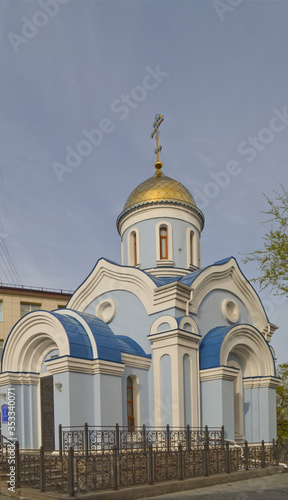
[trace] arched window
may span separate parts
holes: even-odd
[[[129,233],[128,240],[128,265],[133,266],[139,266],[140,261],[139,250],[138,245],[139,247],[139,231],[136,229]]]
[[[161,260],[166,259],[168,259],[168,231],[166,226],[161,226],[160,229],[160,258]]]
[[[190,242],[189,240],[190,248],[190,256],[189,254],[190,262],[191,266],[193,263],[193,246],[194,232],[192,231],[190,231]]]
[[[187,228],[187,264],[188,268],[193,268],[198,267],[199,263],[198,262],[199,258],[198,257],[199,252],[198,247],[198,239],[197,232],[191,229],[192,228]]]
[[[130,375],[127,379],[127,412],[128,430],[133,431],[134,429],[134,413],[133,392],[133,381]]]
[[[134,266],[138,265],[137,264],[137,243],[136,234],[134,231],[131,236],[132,236],[133,253],[132,253],[134,261]]]

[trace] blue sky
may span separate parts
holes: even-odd
[[[7,247],[23,284],[56,288],[75,289],[85,278],[101,256],[120,262],[120,242],[115,223],[129,194],[136,185],[153,174],[154,144],[150,137],[155,114],[159,113],[165,116],[160,135],[165,173],[181,181],[192,193],[205,215],[206,222],[202,237],[202,264],[206,265],[231,255],[237,258],[248,280],[258,275],[254,264],[241,264],[242,254],[260,248],[265,231],[263,210],[267,207],[263,193],[273,198],[273,190],[279,191],[281,182],[287,188],[288,142],[287,1],[180,1],[160,1],[12,0],[0,3],[1,42],[0,61],[1,72],[0,95],[1,238]],[[275,297],[267,290],[260,294],[272,322],[280,327],[273,342],[279,362],[288,361],[287,322],[287,301]],[[85,152],[84,131],[101,130],[95,145]],[[66,164],[67,151],[82,149],[84,153],[74,168]],[[2,281],[12,281],[11,273],[2,258],[0,277]],[[67,167],[60,176],[55,174],[55,161]]]

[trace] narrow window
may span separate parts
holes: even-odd
[[[133,397],[133,382],[131,377],[127,377],[127,410],[128,430],[133,432],[134,428],[134,416]]]
[[[160,259],[168,259],[168,234],[167,227],[163,226],[161,226],[160,229]]]
[[[133,250],[134,262],[134,266],[138,265],[137,264],[137,244],[136,233],[134,232],[132,233],[133,243]]]
[[[193,262],[193,239],[194,235],[193,231],[190,231],[190,243],[189,241],[190,247],[190,263],[192,266]]]

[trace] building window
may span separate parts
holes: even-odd
[[[2,357],[4,345],[4,340],[2,339],[0,339],[0,362]]]
[[[29,303],[23,303],[21,301],[20,307],[20,311],[21,317],[25,316],[28,313],[37,310],[41,309],[41,304]]]
[[[134,262],[133,263],[135,267],[137,264],[137,242],[136,233],[134,232],[131,234],[132,240],[133,253],[132,251],[133,259]]]
[[[64,305],[58,304],[58,307],[56,308],[61,309],[65,309],[66,307],[66,305]]]
[[[0,322],[3,322],[3,302],[4,301],[0,300]]]
[[[140,265],[140,261],[139,240],[139,231],[138,229],[134,229],[129,233],[128,238],[128,265],[131,266],[138,266]]]
[[[160,258],[161,260],[166,259],[168,259],[168,231],[166,226],[161,226],[160,229]]]
[[[194,235],[193,231],[190,231],[190,239],[189,237],[190,241],[189,240],[190,248],[190,263],[192,266],[193,262],[193,243]]]
[[[133,382],[131,377],[129,376],[127,379],[127,412],[128,430],[133,431],[134,429],[134,412],[133,393]]]

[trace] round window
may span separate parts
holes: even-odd
[[[96,316],[103,320],[103,321],[107,323],[111,322],[114,318],[116,314],[116,309],[117,309],[115,301],[111,299],[104,299],[96,306],[96,310],[95,312]]]
[[[230,322],[231,323],[236,323],[239,319],[240,314],[238,305],[237,305],[235,301],[231,299],[225,299],[222,303],[222,311],[224,318]]]

